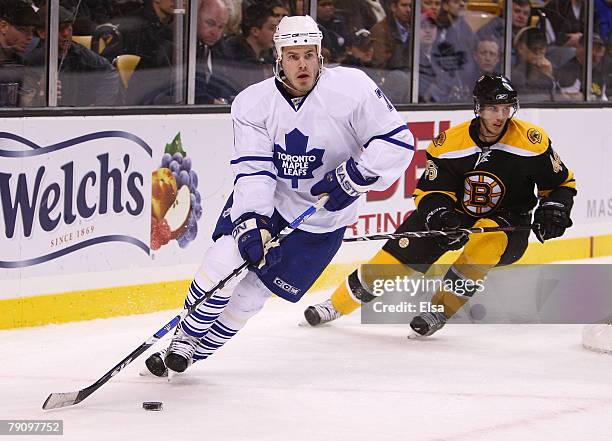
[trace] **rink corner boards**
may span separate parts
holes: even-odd
[[[153,312],[169,309],[181,308],[190,280],[178,280],[146,284],[68,292],[48,295],[31,296],[0,300],[0,329],[6,329],[54,324]],[[540,264],[558,261],[604,257],[612,255],[612,235],[571,238],[550,241],[543,245],[535,242],[529,244],[528,250],[518,263],[529,264]],[[312,288],[313,291],[333,288],[345,278],[356,266],[359,262],[336,263],[329,266]],[[456,252],[445,255],[438,263],[445,264],[451,263],[457,256]]]

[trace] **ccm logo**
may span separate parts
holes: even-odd
[[[294,287],[278,277],[276,277],[273,281],[274,284],[279,287],[284,291],[289,293],[295,295],[299,294],[300,290],[299,288]]]

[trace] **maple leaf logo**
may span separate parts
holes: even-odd
[[[297,128],[285,135],[285,143],[286,149],[284,149],[278,144],[274,144],[274,163],[277,169],[277,177],[284,179],[290,179],[292,188],[298,188],[299,179],[313,179],[313,171],[323,165],[322,158],[325,150],[316,148],[308,149],[308,137],[301,132]]]

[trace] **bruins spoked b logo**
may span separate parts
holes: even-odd
[[[537,144],[542,142],[542,135],[540,131],[534,128],[530,128],[527,133],[527,136],[530,142],[534,144]]]
[[[441,147],[444,143],[446,139],[446,134],[445,132],[441,132],[438,136],[433,139],[433,144],[438,147]]]
[[[475,171],[466,175],[464,183],[464,192],[462,204],[467,213],[477,217],[483,216],[495,210],[502,200],[505,194],[505,187],[501,180],[496,176],[490,173],[481,171]]]

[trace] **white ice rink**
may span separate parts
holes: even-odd
[[[315,329],[295,326],[305,306],[330,294],[317,292],[296,305],[275,298],[230,342],[210,359],[195,365],[171,383],[161,379],[139,377],[146,353],[78,406],[45,412],[40,407],[49,393],[76,391],[92,383],[174,315],[168,312],[0,332],[0,419],[63,419],[64,436],[20,436],[12,439],[191,441],[265,441],[381,441],[385,440],[510,441],[610,441],[612,437],[612,355],[593,353],[581,348],[581,325],[450,325],[427,341],[408,341],[406,325],[359,325],[359,314],[345,317],[331,325]],[[164,401],[164,410],[160,412],[144,411],[142,401]]]

